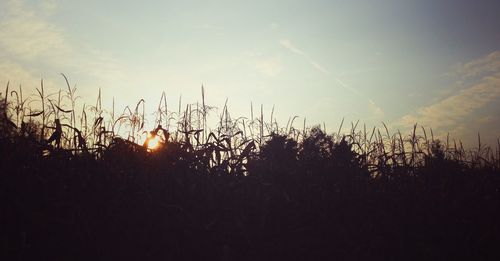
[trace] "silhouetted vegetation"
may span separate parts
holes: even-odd
[[[23,98],[21,89],[9,92],[9,86],[0,99],[0,251],[4,260],[319,260],[500,260],[500,145],[492,149],[479,143],[477,150],[465,150],[460,142],[440,141],[416,126],[411,134],[405,136],[398,132],[390,134],[389,130],[359,128],[357,123],[352,124],[349,132],[338,131],[330,135],[319,127],[299,130],[293,127],[294,118],[290,119],[286,127],[279,127],[272,115],[266,124],[261,106],[260,115],[248,118],[231,119],[226,104],[218,117],[218,126],[209,130],[206,117],[216,109],[205,104],[204,90],[200,104],[179,105],[177,112],[168,111],[165,93],[161,95],[153,131],[145,130],[144,100],[118,114],[102,110],[100,93],[95,106],[83,106],[81,113],[76,113],[75,92],[67,80],[68,90],[46,95],[42,84],[37,97]],[[160,145],[150,147],[153,141]]]

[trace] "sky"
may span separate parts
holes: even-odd
[[[146,101],[147,110],[153,113],[164,90],[169,103],[175,108],[181,95],[184,104],[199,101],[201,85],[205,87],[207,104],[222,108],[226,99],[232,117],[250,117],[251,102],[257,109],[261,103],[267,116],[273,107],[277,122],[285,125],[289,117],[299,116],[301,122],[306,117],[308,125],[325,124],[328,132],[335,131],[344,117],[347,123],[359,121],[370,127],[385,123],[392,129],[407,131],[416,123],[432,129],[436,136],[444,137],[447,133],[471,146],[477,143],[477,132],[481,134],[482,142],[495,146],[500,135],[500,62],[500,2],[484,0],[470,1],[461,0],[297,1],[209,1],[55,1],[1,0],[0,5],[0,85],[22,86],[25,93],[34,93],[43,78],[46,89],[54,91],[66,88],[62,72],[75,85],[83,103],[94,104],[99,88],[102,92],[104,106],[111,106],[113,97],[118,108],[134,104],[143,97]]]

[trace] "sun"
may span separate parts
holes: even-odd
[[[158,148],[160,144],[160,141],[159,136],[155,135],[151,137],[148,137],[148,142],[147,146],[148,150],[154,150]]]

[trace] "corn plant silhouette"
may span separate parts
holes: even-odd
[[[152,260],[168,259],[177,260],[313,260],[336,259],[350,260],[373,259],[434,260],[461,259],[498,260],[500,255],[500,144],[494,150],[481,144],[477,150],[465,150],[459,143],[441,142],[424,128],[416,128],[407,137],[397,131],[392,134],[388,129],[357,129],[358,123],[352,123],[350,131],[328,134],[319,127],[294,129],[292,117],[285,128],[280,128],[272,115],[266,124],[262,106],[259,116],[247,118],[231,118],[226,102],[213,130],[206,122],[213,107],[205,105],[205,92],[202,87],[202,103],[179,106],[176,112],[168,111],[165,93],[161,96],[153,131],[145,128],[144,100],[116,115],[114,111],[108,115],[102,107],[100,93],[95,106],[83,106],[81,116],[76,116],[75,89],[68,88],[67,95],[53,101],[41,85],[36,108],[28,108],[29,100],[20,97],[11,102],[6,96],[0,97],[0,194],[0,253],[2,260],[87,260],[91,259]],[[157,137],[161,145],[152,149],[149,143]]]

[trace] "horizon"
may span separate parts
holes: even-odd
[[[113,98],[118,109],[145,99],[148,113],[153,113],[164,90],[171,108],[177,108],[177,100],[182,94],[183,104],[199,101],[203,84],[208,105],[222,107],[227,98],[230,114],[236,116],[249,116],[251,102],[255,109],[263,103],[265,115],[269,115],[273,106],[276,120],[284,126],[290,117],[299,116],[311,125],[325,124],[330,132],[337,129],[342,120],[381,127],[381,122],[387,123],[391,130],[400,129],[406,133],[416,124],[434,129],[436,136],[445,137],[447,133],[472,147],[477,144],[477,133],[481,133],[481,141],[495,147],[500,129],[500,22],[495,13],[499,6],[494,0],[471,3],[466,1],[410,1],[406,2],[386,1],[385,5],[366,1],[360,3],[285,1],[247,3],[226,1],[202,2],[158,2],[154,5],[132,4],[118,2],[20,1],[0,2],[0,82],[4,87],[10,80],[11,90],[21,85],[25,93],[34,93],[42,78],[48,90],[66,89],[66,83],[59,73],[64,73],[82,98],[79,103],[93,104],[101,88],[104,107],[110,108]]]

